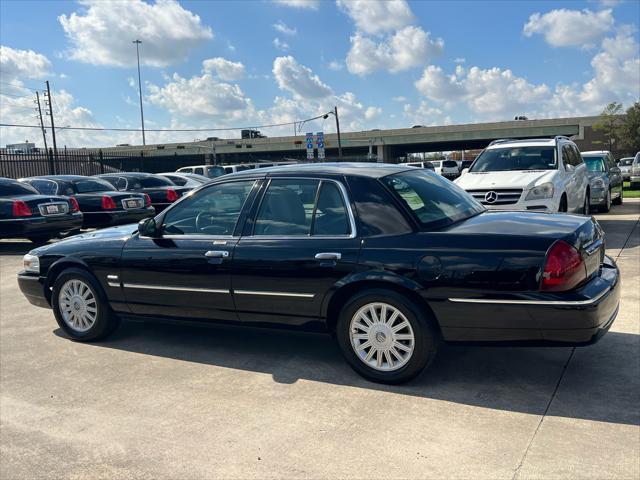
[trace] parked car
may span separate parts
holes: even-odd
[[[624,181],[629,181],[630,179],[630,173],[632,162],[633,164],[634,157],[624,157],[626,158],[621,158],[618,162],[618,167],[620,168],[622,176]]]
[[[191,188],[196,188],[210,181],[210,179],[202,175],[185,173],[171,172],[157,174],[166,178],[171,181],[174,185],[190,187]]]
[[[0,238],[27,238],[35,243],[43,243],[52,238],[81,229],[83,216],[79,211],[77,202],[71,198],[54,195],[43,195],[31,186],[12,179],[0,177]]]
[[[612,204],[619,205],[623,203],[623,183],[621,171],[615,162],[612,154],[608,151],[589,151],[582,152],[582,156],[587,166],[590,185],[590,202],[591,206],[608,213]]]
[[[357,372],[374,381],[396,383],[411,379],[432,362],[441,341],[508,342],[522,341],[546,345],[585,345],[596,341],[609,329],[618,311],[620,290],[619,272],[614,261],[605,255],[603,231],[592,216],[489,211],[454,184],[427,170],[395,165],[328,163],[251,170],[212,181],[158,215],[131,226],[108,229],[32,250],[24,259],[25,269],[18,274],[19,287],[32,304],[52,309],[59,325],[73,340],[90,341],[109,336],[121,318],[153,319],[158,318],[207,322],[216,320],[246,325],[294,327],[334,332],[345,358]]]
[[[135,222],[155,214],[150,198],[146,194],[126,193],[116,190],[109,182],[93,177],[74,175],[49,176],[33,177],[21,179],[43,194],[53,194],[62,195],[75,199],[83,216],[82,228],[99,228]]]
[[[225,165],[223,166],[225,173],[225,174],[229,174],[243,171],[248,170],[255,168],[255,164],[239,164],[235,165]]]
[[[640,189],[640,151],[635,156],[630,171],[630,189]]]
[[[421,162],[414,162],[404,163],[401,165],[406,166],[407,166],[419,168],[423,168],[428,169],[435,172],[435,168],[433,163],[429,161],[423,161]]]
[[[121,173],[104,174],[96,176],[105,180],[114,186],[117,190],[122,191],[144,193],[149,196],[156,213],[158,213],[177,200],[184,194],[191,190],[191,187],[183,187],[174,185],[171,181],[164,177],[158,175],[146,173],[128,172]]]
[[[204,165],[197,165],[193,166],[188,166],[180,168],[175,171],[178,173],[191,173],[201,175],[211,179],[216,178],[220,176],[225,174],[224,168],[220,166]]]
[[[455,182],[487,207],[492,209],[531,210],[554,212],[572,212],[588,214],[590,210],[590,189],[587,168],[576,145],[566,137],[558,136],[551,139],[495,140],[476,159],[469,170],[464,172]]]
[[[460,176],[460,170],[457,162],[452,160],[442,160],[442,166],[440,172],[441,175],[450,180],[454,180],[456,178]]]

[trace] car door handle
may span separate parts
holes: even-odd
[[[226,258],[230,255],[228,251],[217,251],[211,250],[213,251],[208,251],[205,253],[205,257],[210,258]]]
[[[341,253],[333,252],[323,252],[315,254],[315,258],[317,260],[332,260],[336,261],[341,259]]]

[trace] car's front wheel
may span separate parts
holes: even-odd
[[[73,268],[64,271],[57,278],[52,289],[52,305],[54,314],[58,324],[69,336],[76,340],[83,341],[94,341],[105,337],[112,333],[118,325],[118,320],[110,309],[100,285],[90,273],[80,269]]]
[[[408,381],[420,373],[435,357],[439,341],[439,336],[428,315],[407,298],[393,291],[381,290],[369,290],[352,297],[343,308],[338,321],[336,335],[343,354],[353,369],[366,378],[376,382],[395,384]]]

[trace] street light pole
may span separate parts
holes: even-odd
[[[338,154],[339,160],[342,160],[342,153],[341,138],[339,120],[337,108],[335,105],[334,110],[334,114],[336,122],[337,137],[338,143]]]
[[[145,134],[144,123],[143,104],[141,84],[140,64],[139,55],[139,46],[142,42],[136,38],[132,43],[136,44],[137,62],[138,75],[139,85],[139,92],[140,106],[141,118],[142,134],[143,146],[146,145]]]

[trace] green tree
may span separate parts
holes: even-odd
[[[632,156],[637,152],[640,151],[640,102],[635,102],[632,106],[627,109],[625,113],[625,118],[619,129],[620,151]]]
[[[608,146],[608,150],[612,152],[614,151],[614,143],[617,147],[619,136],[620,138],[619,131],[623,121],[622,116],[623,108],[621,103],[617,102],[610,102],[602,112],[598,121],[593,126],[594,131],[602,132],[605,138],[605,142]]]

